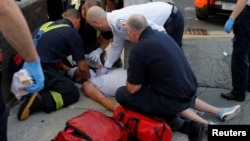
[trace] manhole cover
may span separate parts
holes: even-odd
[[[208,33],[206,29],[193,28],[189,28],[185,30],[184,33],[184,34],[189,35],[208,35]]]

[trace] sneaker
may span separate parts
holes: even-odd
[[[195,121],[191,121],[190,126],[190,130],[188,136],[189,140],[192,141],[201,141],[203,139],[205,132],[205,125],[199,122]]]
[[[219,125],[219,123],[218,122],[210,121],[209,119],[208,124],[209,125]]]
[[[217,122],[212,121],[208,120],[208,125],[208,126],[207,126],[206,126],[204,130],[205,130],[205,133],[208,133],[208,127],[209,126],[214,125],[219,125],[219,123]]]
[[[223,121],[224,122],[229,120],[235,117],[239,114],[240,110],[240,105],[236,105],[236,106],[225,108],[221,108],[220,112],[216,115],[222,120],[220,121]]]
[[[228,100],[233,100],[242,102],[245,101],[245,98],[238,97],[234,95],[230,92],[228,93],[221,93],[221,97]]]
[[[30,113],[38,110],[41,110],[42,105],[40,101],[41,101],[37,93],[32,94],[31,96],[27,97],[27,98],[22,104],[19,109],[18,114],[18,120],[23,121],[21,120],[25,120],[29,117]]]

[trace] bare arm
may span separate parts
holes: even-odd
[[[127,81],[126,80],[126,85],[127,89],[130,94],[134,94],[141,89],[141,85],[136,85],[132,84]]]
[[[106,39],[101,36],[99,37],[100,41],[100,48],[102,48],[104,50],[107,48],[110,43],[111,43],[112,39]]]
[[[233,11],[230,17],[232,19],[234,19],[239,15],[246,5],[248,0],[238,0],[236,4],[236,6]]]
[[[25,19],[21,12],[20,8],[17,5],[13,0],[0,0],[0,30],[5,37],[6,39],[17,52],[19,52],[26,62],[32,62],[38,60],[39,57],[36,51],[33,43],[31,34]]]
[[[85,81],[89,79],[87,78],[90,78],[90,74],[88,65],[86,61],[84,60],[79,60],[81,61],[77,61],[78,71],[79,69],[79,74],[76,75],[79,76],[81,80],[81,81]]]
[[[34,83],[34,84],[26,88],[25,88],[28,93],[32,93],[40,91],[44,86],[44,76],[38,54],[36,51],[32,38],[31,33],[29,29],[26,21],[20,9],[13,0],[0,0],[0,30],[6,39],[15,50],[22,56],[25,61],[23,68],[27,70],[31,75],[33,77]]]

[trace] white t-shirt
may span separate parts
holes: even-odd
[[[116,69],[112,70],[107,74],[90,78],[89,81],[93,82],[96,86],[97,85],[105,96],[115,96],[116,91],[119,87],[124,86],[125,86],[127,77],[127,70],[120,68],[122,69]]]
[[[111,68],[114,63],[120,56],[122,52],[123,47],[125,40],[129,40],[128,35],[127,35],[123,26],[128,17],[134,14],[141,14],[145,16],[148,21],[149,25],[154,29],[158,30],[159,31],[165,31],[164,27],[163,26],[166,21],[169,17],[171,13],[173,7],[174,6],[170,4],[165,2],[152,2],[148,3],[129,6],[121,9],[112,11],[111,13],[107,13],[107,19],[109,26],[110,26],[113,33],[113,41],[110,47],[110,51],[107,57],[105,64],[106,67]]]

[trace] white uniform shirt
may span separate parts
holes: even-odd
[[[111,13],[107,13],[107,19],[109,26],[110,26],[113,33],[113,41],[110,47],[110,51],[107,57],[107,59],[105,63],[105,67],[111,68],[115,61],[120,57],[123,47],[125,40],[129,40],[129,39],[123,26],[124,22],[126,21],[128,17],[134,14],[141,14],[145,16],[148,21],[149,25],[154,29],[158,30],[159,31],[166,31],[163,27],[164,23],[166,22],[170,15],[173,7],[172,5],[165,2],[152,2],[150,3],[142,4],[129,6],[121,9],[112,11]]]
[[[119,87],[124,86],[125,86],[127,77],[127,71],[123,69],[113,69],[115,70],[111,70],[108,74],[92,77],[88,80],[94,83],[101,91],[105,96],[115,96],[116,91]]]
[[[248,0],[247,5],[250,6],[250,0]]]

